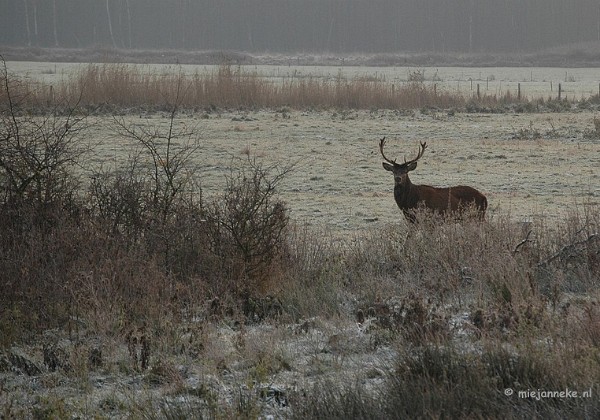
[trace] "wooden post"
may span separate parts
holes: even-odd
[[[518,83],[518,99],[520,102],[521,98],[521,85],[522,84]]]
[[[480,98],[480,85],[478,82],[477,87],[477,96],[479,100]]]
[[[559,83],[558,88],[558,100],[561,100],[562,92],[562,88],[561,83]]]

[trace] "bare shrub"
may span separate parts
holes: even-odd
[[[180,144],[181,134],[173,129],[176,107],[172,114],[167,134],[128,130],[129,134],[138,141],[152,163],[149,167],[135,157],[121,170],[100,172],[91,180],[88,195],[83,195],[73,169],[84,150],[80,145],[85,121],[74,109],[61,117],[55,114],[45,117],[22,116],[16,112],[19,106],[14,100],[5,70],[3,84],[7,101],[0,117],[0,222],[3,233],[0,238],[0,270],[7,275],[3,279],[2,309],[0,329],[9,333],[7,339],[13,339],[28,330],[69,325],[72,318],[83,318],[98,331],[115,332],[120,322],[129,323],[164,319],[166,314],[176,313],[202,291],[201,287],[191,288],[189,283],[202,267],[202,255],[210,255],[201,244],[206,242],[199,229],[189,229],[200,225],[199,189],[196,193],[186,161],[194,150],[193,142]],[[181,308],[171,307],[175,300]]]
[[[100,170],[92,178],[86,196],[74,187],[62,190],[48,184],[58,174],[70,181],[71,172],[64,166],[74,161],[69,145],[75,136],[41,132],[39,139],[47,142],[39,149],[28,144],[20,150],[24,137],[19,137],[11,143],[15,133],[23,136],[30,121],[7,115],[5,150],[14,147],[18,152],[7,153],[2,162],[6,175],[2,220],[14,226],[14,234],[2,237],[3,267],[9,278],[10,292],[3,296],[10,310],[2,314],[2,323],[8,327],[14,318],[23,328],[35,321],[41,327],[64,324],[72,316],[85,318],[98,331],[115,332],[120,322],[129,325],[149,323],[155,328],[163,328],[164,319],[179,316],[202,296],[219,296],[228,303],[228,296],[245,299],[243,307],[248,316],[259,319],[282,311],[280,302],[257,300],[255,295],[277,290],[284,268],[288,217],[285,204],[275,196],[276,187],[290,168],[271,175],[276,168],[265,168],[250,159],[241,171],[231,173],[226,194],[203,206],[201,192],[188,163],[197,146],[192,133],[175,130],[177,106],[174,104],[166,131],[147,127],[129,126],[119,119],[117,132],[132,139],[140,145],[139,151],[121,167]],[[26,221],[8,217],[8,205],[17,202],[52,208],[56,219],[42,230],[28,231],[25,226],[39,215],[31,213]],[[37,311],[31,311],[31,318],[23,316],[23,306],[33,300],[44,315],[43,323]],[[66,192],[77,198],[70,213],[63,213]],[[15,158],[30,158],[32,162],[18,163]],[[68,121],[65,127],[68,134],[72,126]],[[24,215],[20,206],[14,214]],[[48,143],[55,135],[56,143]]]
[[[133,140],[139,145],[140,149],[137,156],[131,157],[124,177],[116,173],[114,182],[109,191],[102,191],[98,184],[92,183],[92,190],[99,210],[105,214],[109,211],[114,226],[122,225],[127,229],[142,225],[145,243],[151,254],[161,254],[166,274],[181,269],[187,262],[176,261],[183,246],[188,245],[181,242],[190,236],[185,231],[191,227],[198,227],[201,219],[201,191],[194,179],[194,171],[190,163],[191,158],[198,148],[198,141],[193,131],[181,130],[174,128],[179,104],[185,97],[186,92],[180,79],[170,114],[168,127],[163,131],[157,128],[126,124],[123,120],[116,119],[118,134]],[[142,165],[140,157],[151,164]],[[194,223],[187,226],[182,221]]]
[[[134,241],[141,237],[146,226],[146,206],[150,200],[147,196],[149,189],[148,181],[139,168],[139,155],[131,157],[124,168],[105,169],[101,168],[92,176],[89,188],[89,202],[90,208],[99,218],[101,228],[114,235],[121,234],[129,240]]]
[[[224,265],[221,270],[230,273],[232,284],[228,285],[228,290],[235,290],[239,294],[265,293],[273,290],[273,269],[277,259],[284,255],[286,248],[286,238],[288,223],[288,212],[286,206],[276,195],[276,188],[291,168],[265,167],[254,159],[249,158],[245,163],[233,170],[227,177],[224,195],[206,204],[205,211],[207,227],[210,240],[210,249]],[[278,172],[272,175],[273,170]]]
[[[593,203],[586,203],[572,209],[566,218],[564,222],[552,227],[547,227],[545,235],[537,237],[538,247],[535,263],[532,272],[540,292],[556,305],[563,293],[591,293],[599,289],[597,282],[600,265],[600,213],[598,205]]]
[[[417,70],[413,70],[409,71],[408,76],[408,80],[409,82],[418,83],[423,83],[425,80],[425,70],[423,69],[415,69]]]
[[[20,114],[19,110],[22,106],[23,97],[14,97],[12,91],[12,82],[3,60],[1,78],[2,90],[6,100],[0,110],[0,200],[6,211],[10,207],[31,206],[40,211],[73,199],[78,186],[75,179],[69,171],[70,166],[77,164],[77,160],[87,149],[82,146],[81,132],[86,126],[84,116],[78,116],[74,107],[63,118],[55,112],[46,117],[38,118]]]
[[[0,270],[3,274],[2,293],[0,299],[3,308],[1,328],[8,327],[14,318],[24,328],[56,325],[64,320],[68,312],[69,301],[64,286],[64,275],[71,263],[79,254],[75,238],[79,237],[77,230],[83,216],[83,209],[79,194],[79,185],[77,177],[73,175],[71,167],[77,164],[83,152],[81,131],[85,126],[85,117],[78,116],[74,107],[62,118],[56,111],[45,117],[36,118],[20,112],[24,98],[13,95],[13,83],[2,60],[0,80],[5,101],[0,109],[0,232]]]

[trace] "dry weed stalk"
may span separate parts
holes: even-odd
[[[210,73],[184,74],[181,68],[175,71],[168,69],[162,72],[145,71],[135,66],[123,64],[90,64],[71,77],[53,86],[27,81],[15,82],[15,88],[26,100],[29,107],[43,109],[51,99],[73,102],[80,97],[82,106],[94,109],[98,112],[112,111],[116,108],[127,109],[135,107],[170,111],[181,85],[186,86],[186,97],[179,99],[178,106],[189,109],[236,108],[277,108],[283,106],[298,108],[339,108],[362,109],[385,108],[460,108],[466,106],[466,98],[459,94],[442,91],[424,81],[412,80],[404,84],[392,85],[383,80],[363,78],[348,79],[340,77],[329,80],[311,76],[304,78],[292,77],[273,82],[256,73],[225,65]],[[513,98],[505,97],[498,99],[493,96],[482,96],[476,103],[488,106],[500,103],[514,102]]]

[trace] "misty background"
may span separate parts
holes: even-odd
[[[440,52],[526,52],[559,46],[600,40],[600,0],[294,0],[0,0],[0,45],[17,46],[83,48],[96,46],[132,49],[233,50],[256,52],[331,52],[335,53]]]

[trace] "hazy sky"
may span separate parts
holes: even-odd
[[[333,52],[337,53],[432,52],[527,52],[555,46],[600,40],[600,2],[596,0],[303,0],[0,0],[0,45],[80,47],[98,46],[141,49],[233,50],[255,52]]]

